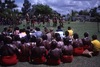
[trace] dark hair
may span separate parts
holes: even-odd
[[[57,36],[56,39],[56,41],[61,41],[61,37],[59,36]]]
[[[55,33],[54,36],[56,38],[61,35],[59,33]]]
[[[27,26],[27,29],[30,29],[30,26]]]
[[[71,30],[71,27],[69,25],[68,30]]]
[[[36,42],[36,38],[34,35],[32,37],[31,35],[30,42]]]
[[[65,38],[63,39],[64,45],[69,45],[70,41],[69,40],[71,39]]]
[[[15,30],[19,30],[19,27],[15,27],[14,30],[15,32]]]
[[[4,39],[4,44],[11,44],[12,42],[12,38],[9,36],[5,36]]]
[[[19,35],[14,35],[13,40],[16,41],[20,41],[20,39]]]
[[[23,45],[26,41],[27,42],[25,37],[23,37],[21,38],[21,42]]]
[[[1,34],[0,35],[0,42],[3,41],[4,36]]]
[[[6,28],[5,26],[4,31],[7,31],[7,27]]]
[[[85,32],[84,35],[84,37],[88,37],[89,36],[88,32]]]
[[[56,27],[59,29],[61,29],[61,26]]]
[[[43,38],[37,38],[36,41],[36,45],[38,46],[42,46],[43,45],[41,39]]]
[[[77,33],[74,33],[73,36],[74,39],[78,39],[79,37]]]
[[[97,39],[97,35],[92,35],[92,39],[94,40]]]
[[[66,37],[69,36],[69,32],[67,31],[65,31],[65,35]]]
[[[57,46],[57,42],[56,41],[52,41],[51,44],[51,49],[55,49]]]
[[[47,40],[47,35],[45,33],[43,36],[42,34],[42,39],[45,40]]]
[[[40,31],[40,28],[36,27],[35,29],[36,31]]]
[[[20,28],[20,32],[25,32],[25,28],[21,29]]]

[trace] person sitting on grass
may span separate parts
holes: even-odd
[[[28,62],[29,61],[30,51],[30,44],[27,42],[25,37],[22,37],[21,40],[21,44],[19,48],[20,49],[20,53],[18,57],[19,61],[22,62]]]
[[[75,33],[73,35],[72,45],[74,49],[73,51],[74,55],[78,55],[76,56],[82,55],[83,51],[84,51],[82,46],[83,46],[82,40],[78,38],[80,37],[77,35],[79,34]]]
[[[49,29],[47,28],[45,29],[46,33],[43,33],[47,35],[47,39],[50,43],[53,38],[55,33],[54,34],[54,29],[52,27]]]
[[[69,35],[72,39],[73,37],[73,31],[71,27],[69,26],[67,31],[69,32]]]
[[[37,38],[36,42],[36,46],[31,49],[31,53],[30,58],[31,63],[40,64],[44,64],[46,61],[46,49],[42,42],[42,38]]]
[[[35,30],[36,30],[35,35],[37,38],[41,38],[41,37],[43,34],[39,27],[36,27]]]
[[[25,28],[21,29],[20,28],[20,33],[18,34],[20,38],[22,38],[26,36],[26,32]]]
[[[97,56],[99,54],[100,50],[100,43],[98,39],[97,40],[97,35],[92,35],[92,42],[91,40],[92,46],[92,50],[90,51],[86,49],[87,50],[84,50],[83,54],[84,56],[88,56],[92,57],[93,56]]]
[[[99,54],[100,50],[100,42],[97,38],[97,35],[92,35],[92,41],[91,42],[93,47],[93,51],[92,55],[95,56],[97,56]]]
[[[13,34],[16,35],[18,35],[20,32],[19,27],[15,27],[14,30]]]
[[[69,36],[69,32],[67,31],[65,31],[65,37],[62,39],[66,38],[69,39],[70,42],[72,42],[72,38]]]
[[[48,38],[46,34],[44,34],[43,36],[42,34],[43,44],[47,50],[50,50],[50,41],[47,40]]]
[[[50,65],[59,65],[61,62],[60,57],[61,59],[62,53],[61,49],[57,48],[57,43],[54,39],[51,43],[51,48],[48,53],[47,58],[47,62],[46,63]]]
[[[62,29],[61,30],[61,26],[58,26],[56,32],[54,33],[59,33],[61,38],[63,39],[64,35],[64,33]]]
[[[63,54],[61,60],[63,63],[69,63],[73,61],[73,47],[70,41],[70,39],[66,38],[63,39],[64,43],[64,46],[62,48],[62,52]]]
[[[63,38],[62,40],[60,36],[57,36],[56,39],[57,43],[57,47],[61,49],[64,45]]]
[[[87,32],[84,33],[84,38],[82,39],[84,51],[86,49],[91,50],[92,47],[90,46],[92,46],[91,41],[91,39],[89,37],[89,33]]]
[[[14,65],[17,64],[18,61],[17,56],[18,55],[16,55],[18,51],[16,45],[15,47],[12,43],[12,38],[9,36],[4,36],[3,42],[4,40],[4,44],[0,49],[0,55],[1,53],[0,60],[0,64],[3,65],[8,65],[6,66],[10,65]]]

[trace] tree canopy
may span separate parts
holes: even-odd
[[[22,10],[23,15],[26,15],[31,9],[31,4],[28,0],[24,0],[23,6],[21,10]]]

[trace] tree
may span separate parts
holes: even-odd
[[[89,14],[93,17],[95,17],[97,13],[96,12],[97,8],[95,7],[96,8],[92,8],[89,13],[91,13]]]
[[[22,10],[23,15],[25,15],[29,12],[31,7],[31,3],[27,0],[24,0],[23,6],[21,10]]]
[[[39,15],[39,14],[45,14],[45,15],[51,14],[52,13],[52,9],[48,5],[38,4],[37,5],[32,5],[32,9],[34,9],[35,10],[35,13],[36,15]],[[35,9],[34,9],[35,8]]]
[[[12,10],[12,9],[17,7],[16,3],[15,5],[15,0],[5,0],[5,4],[6,8]]]
[[[17,7],[16,3],[15,5],[15,0],[5,0],[3,3],[2,0],[0,0],[0,15],[3,17],[9,18],[11,14],[12,12],[13,14],[13,9]]]
[[[5,7],[5,3],[4,3],[0,0],[0,12],[2,13],[4,11]]]

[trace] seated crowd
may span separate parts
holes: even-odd
[[[59,25],[57,29],[55,32],[52,28],[50,29],[45,28],[44,31],[41,31],[40,28],[36,27],[35,29],[28,27],[26,28],[28,29],[19,29],[17,26],[13,31],[11,27],[8,28],[10,29],[4,28],[5,29],[1,32],[0,37],[0,64],[3,65],[12,65],[17,64],[18,61],[23,62],[28,62],[38,64],[43,64],[45,63],[51,65],[58,65],[62,62],[63,63],[71,63],[73,60],[75,55],[76,56],[84,56],[88,57],[97,56],[99,54],[100,48],[100,43],[98,39],[97,40],[97,35],[93,35],[91,40],[90,36],[89,38],[89,33],[85,32],[84,34],[84,38],[81,39],[77,33],[73,33],[73,29],[72,31],[71,27],[69,27],[67,28],[69,29],[64,32]]]

